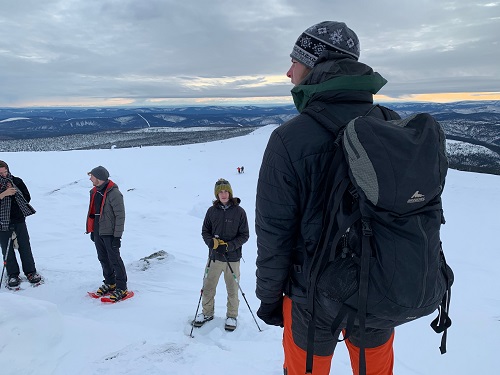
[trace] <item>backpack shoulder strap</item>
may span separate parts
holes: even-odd
[[[341,131],[347,124],[340,121],[333,111],[329,110],[327,104],[319,102],[311,105],[302,111],[302,114],[305,114],[312,118],[320,124],[325,127],[332,131],[337,137]]]
[[[341,121],[327,103],[319,102],[315,102],[302,111],[302,114],[306,114],[311,117],[319,123],[333,131],[333,133],[337,135],[347,124],[351,119],[348,121]],[[358,116],[370,116],[380,118],[388,121],[391,120],[396,120],[401,118],[396,112],[380,104],[376,104],[371,106],[367,112],[361,113]]]
[[[329,249],[336,247],[342,236],[353,223],[359,219],[359,210],[341,223],[335,220],[335,215],[343,201],[344,196],[350,188],[351,184],[347,169],[347,165],[341,145],[343,132],[347,123],[341,122],[335,114],[324,104],[316,104],[306,108],[303,112],[331,131],[335,137],[336,150],[328,172],[325,189],[325,197],[323,205],[323,222],[321,234],[309,272],[309,280],[307,300],[307,310],[310,318],[308,324],[306,356],[306,373],[312,373],[315,333],[316,325],[315,302],[316,285],[318,276],[330,259]]]
[[[400,116],[394,111],[386,107],[379,104],[376,104],[371,108],[369,112],[365,114],[365,116],[369,116],[371,115],[375,117],[380,117],[380,115],[376,114],[374,110],[378,109],[383,117],[383,119],[387,121],[400,119]]]

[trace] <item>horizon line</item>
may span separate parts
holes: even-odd
[[[42,108],[107,108],[134,107],[138,108],[143,107],[170,107],[209,106],[243,106],[247,105],[264,106],[293,105],[293,101],[291,96],[270,96],[266,97],[216,97],[188,98],[184,97],[170,98],[154,98],[141,100],[126,98],[96,99],[81,98],[71,101],[63,100],[45,101],[26,103],[8,106],[0,106],[1,109]],[[392,97],[388,95],[374,95],[374,101],[388,103],[433,103],[438,104],[481,101],[500,101],[500,92],[463,92],[461,93],[412,94],[399,97]]]

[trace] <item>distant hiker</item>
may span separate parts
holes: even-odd
[[[124,230],[125,216],[125,210],[123,196],[118,187],[114,182],[109,179],[109,173],[103,166],[99,166],[92,169],[88,174],[94,187],[90,190],[90,200],[86,226],[86,233],[90,233],[90,238],[94,243],[97,251],[97,255],[103,271],[104,283],[101,287],[97,289],[96,294],[103,296],[109,294],[109,298],[115,302],[120,300],[127,296],[127,276],[125,266],[120,254],[121,238]]]
[[[244,166],[241,166],[241,173],[244,173]]]
[[[219,179],[215,185],[214,192],[216,199],[206,213],[202,228],[202,237],[209,249],[208,274],[204,281],[202,299],[202,312],[195,317],[194,326],[198,327],[213,319],[216,289],[221,273],[223,273],[227,292],[227,305],[225,329],[229,331],[236,329],[239,303],[238,292],[238,285],[234,278],[240,279],[240,260],[242,256],[242,246],[249,239],[249,230],[246,212],[240,205],[240,198],[233,197],[233,193],[230,183],[224,179]]]
[[[257,280],[256,295],[262,302],[257,314],[267,324],[283,327],[284,369],[288,375],[305,374],[309,314],[306,310],[308,284],[306,278],[311,259],[322,234],[323,207],[325,203],[325,191],[332,187],[327,185],[332,162],[335,136],[335,124],[330,124],[331,130],[307,114],[301,114],[276,129],[271,135],[264,154],[258,181],[256,200],[257,268]],[[293,47],[291,55],[291,66],[286,74],[295,86],[292,90],[293,99],[299,112],[307,108],[321,112],[328,116],[331,112],[342,126],[357,116],[366,115],[371,109],[374,116],[384,119],[382,110],[373,106],[373,96],[387,81],[368,66],[358,61],[360,52],[358,39],[355,33],[342,22],[327,21],[312,26],[301,34]],[[392,375],[394,359],[393,350],[394,329],[374,329],[367,330],[363,344],[359,339],[359,332],[355,329],[346,341],[354,374],[358,374],[358,364],[361,344],[366,348],[366,362],[367,374]],[[330,321],[323,321],[320,310],[315,335],[313,375],[329,374],[332,355],[336,345],[339,331],[332,335]],[[388,110],[392,118],[399,118],[396,113]]]
[[[19,265],[16,259],[15,248],[19,251],[23,271],[28,280],[31,284],[37,284],[42,281],[42,277],[37,273],[30,243],[25,217],[35,213],[33,207],[29,204],[31,197],[27,187],[21,178],[12,175],[6,162],[0,160],[0,239],[3,256],[8,277],[7,287],[12,288],[18,288],[21,282]]]
[[[241,172],[241,168],[239,167],[237,167],[238,174],[242,173]]]

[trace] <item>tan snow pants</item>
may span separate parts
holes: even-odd
[[[203,313],[206,316],[214,316],[214,309],[216,289],[221,273],[224,273],[224,280],[226,285],[227,295],[227,308],[226,317],[237,318],[238,314],[239,301],[238,296],[238,285],[233,276],[227,262],[215,260],[216,261],[211,261],[207,276],[204,280],[202,299]],[[239,283],[240,277],[240,261],[236,262],[229,262],[236,277]]]

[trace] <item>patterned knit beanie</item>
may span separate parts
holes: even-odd
[[[108,180],[109,176],[109,172],[103,166],[99,166],[94,168],[89,172],[88,171],[88,175],[92,175],[96,178],[102,181],[104,181]]]
[[[218,200],[218,195],[220,191],[225,190],[229,192],[231,199],[233,196],[233,192],[230,183],[226,180],[222,178],[220,178],[216,183],[214,188],[214,192],[215,196]]]
[[[329,21],[325,21],[312,26],[302,33],[296,42],[290,55],[294,59],[298,61],[307,67],[312,69],[319,56],[324,50],[328,50],[345,54],[353,57],[358,60],[360,53],[360,46],[358,38],[354,32],[343,22]]]

